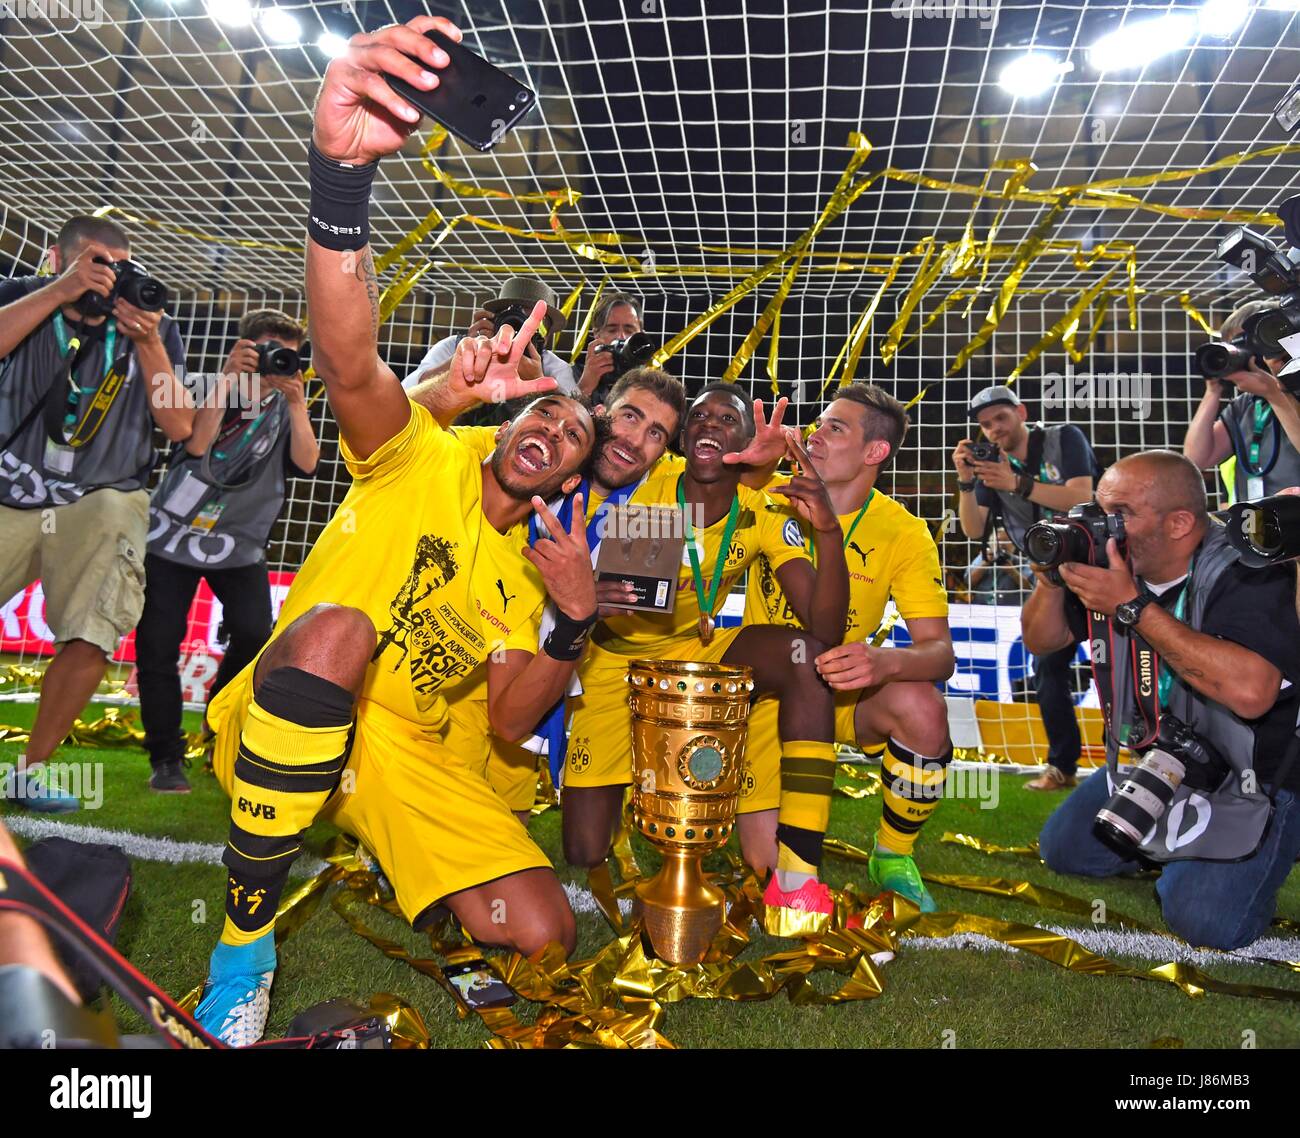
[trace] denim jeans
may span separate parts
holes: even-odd
[[[1186,860],[1164,864],[1156,889],[1169,929],[1192,945],[1228,950],[1248,945],[1266,933],[1275,912],[1277,895],[1300,852],[1300,802],[1291,791],[1281,790],[1276,794],[1274,815],[1260,847],[1250,858],[1237,862]],[[1137,872],[1137,863],[1123,859],[1092,835],[1093,819],[1109,796],[1104,767],[1082,782],[1049,817],[1040,835],[1040,853],[1047,866],[1058,873],[1094,877],[1110,877]]]
[[[1040,712],[1049,743],[1047,762],[1069,776],[1075,773],[1080,755],[1081,739],[1075,708],[1072,678],[1072,665],[1078,650],[1078,643],[1071,643],[1068,647],[1035,658],[1034,680]]]

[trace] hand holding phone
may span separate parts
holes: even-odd
[[[451,60],[446,52],[423,34],[436,29],[444,42],[453,43],[460,38],[459,28],[442,18],[419,16],[407,23],[385,27],[373,33],[355,35],[349,40],[346,52],[328,65],[313,115],[313,139],[318,150],[328,158],[343,164],[364,165],[398,150],[419,123],[420,112],[383,80],[395,74],[426,91],[437,88]]]
[[[451,60],[438,74],[439,83],[431,89],[418,88],[399,75],[386,73],[384,77],[390,88],[461,140],[481,151],[488,151],[501,140],[536,103],[535,93],[437,28],[425,32],[426,37]]]

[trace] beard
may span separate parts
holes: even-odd
[[[631,469],[608,462],[602,455],[593,466],[592,473],[594,480],[609,490],[619,489],[635,482],[644,476],[648,468],[642,463]]]

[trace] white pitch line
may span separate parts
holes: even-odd
[[[220,865],[225,845],[214,843],[190,842],[141,835],[127,830],[115,830],[101,827],[64,822],[28,815],[8,814],[3,819],[5,826],[13,832],[34,841],[49,837],[63,837],[69,840],[117,845],[129,856],[143,860],[173,864],[192,863]],[[290,875],[296,877],[311,877],[327,867],[327,863],[317,858],[304,858],[295,862]]]
[[[1249,957],[1286,961],[1300,960],[1300,938],[1262,937],[1251,945],[1231,953],[1195,949],[1170,935],[1123,930],[1043,925],[1038,927],[1070,938],[1091,951],[1108,957],[1117,956],[1158,961],[1181,960],[1202,966],[1225,963],[1250,966]],[[11,813],[3,819],[7,828],[31,841],[53,836],[116,845],[131,857],[170,864],[193,863],[220,866],[224,846],[217,843],[188,842]],[[1019,950],[978,934],[959,934],[940,938],[906,937],[903,944],[908,948],[928,950],[966,950],[1015,952]],[[604,918],[591,892],[573,881],[562,884],[574,913]],[[295,863],[291,876],[309,878],[327,867],[327,863],[316,858],[304,858]],[[619,910],[626,917],[631,911],[631,899],[619,898]]]

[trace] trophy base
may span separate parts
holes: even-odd
[[[693,965],[702,961],[723,922],[726,901],[722,891],[705,880],[701,871],[699,853],[664,850],[664,863],[655,877],[637,887],[635,909],[639,912],[656,957],[669,963]]]

